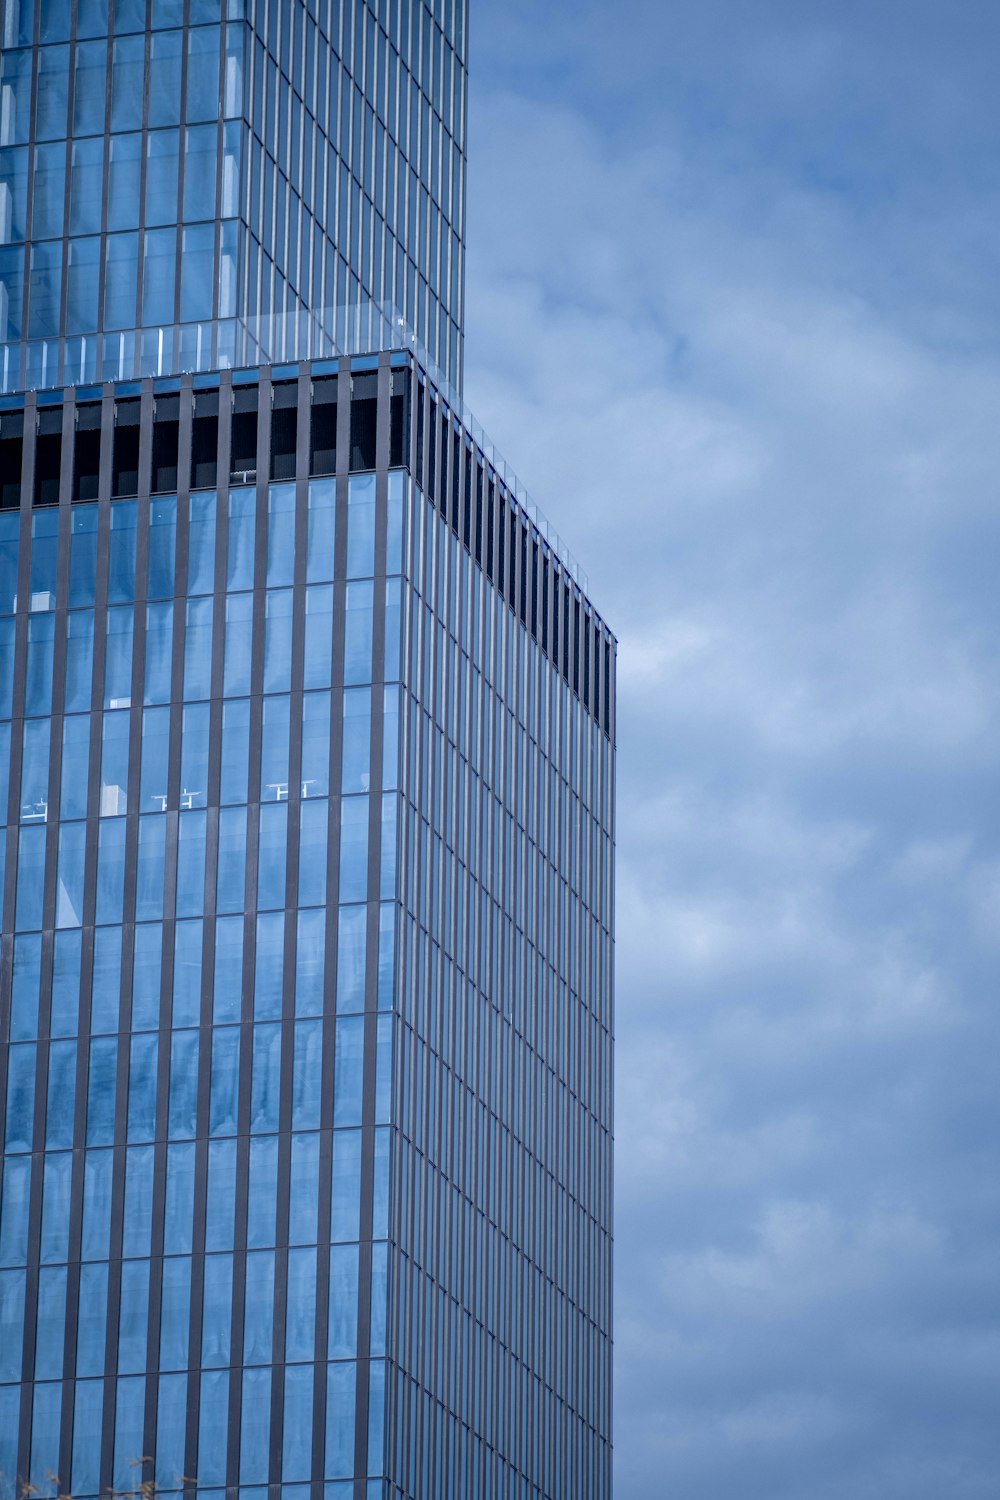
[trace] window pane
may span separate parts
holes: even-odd
[[[141,135],[137,134],[113,135],[110,142],[109,178],[108,230],[132,229],[138,224],[140,201],[140,167]]]
[[[214,219],[216,199],[217,129],[214,124],[209,126],[198,126],[187,129],[186,134],[183,217],[185,221]]]
[[[107,45],[103,40],[77,43],[75,64],[75,81],[73,115],[74,134],[78,136],[91,136],[103,133],[105,122],[105,110]]]
[[[177,218],[179,132],[175,130],[152,132],[147,139],[146,222],[151,225],[176,224]]]
[[[71,147],[70,234],[99,234],[101,227],[101,196],[93,190],[95,182],[100,180],[103,170],[104,141],[100,138],[75,141]]]
[[[181,61],[182,33],[178,31],[153,33],[151,40],[148,123],[150,128],[177,124],[180,116],[181,84]]]

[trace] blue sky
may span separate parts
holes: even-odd
[[[995,1500],[1000,1490],[1000,1089],[1000,738],[998,560],[1000,553],[1000,113],[995,102],[1000,10],[988,2],[703,0],[688,4],[473,0],[466,395],[478,416],[590,574],[593,597],[620,637],[616,1393],[616,1500]]]

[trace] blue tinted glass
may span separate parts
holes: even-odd
[[[187,1374],[161,1374],[158,1384],[156,1449],[155,1454],[155,1482],[157,1489],[168,1490],[177,1483],[177,1476],[184,1473],[187,1399]]]
[[[20,1380],[24,1313],[25,1272],[8,1270],[0,1272],[0,1382],[6,1383]]]
[[[93,184],[103,172],[104,141],[101,137],[74,141],[71,152],[71,175],[70,234],[99,234],[101,227],[101,196],[93,191]]]
[[[118,1363],[119,1373],[136,1373],[145,1367],[149,1289],[149,1262],[144,1260],[125,1261],[122,1266],[120,1290]]]
[[[394,685],[389,685],[384,688],[383,701],[383,743],[382,766],[382,785],[384,790],[395,789],[398,785],[399,736],[399,688]]]
[[[263,910],[285,906],[287,839],[287,804],[271,805],[260,807],[258,874],[258,907]]]
[[[167,800],[169,753],[169,707],[145,709],[142,722],[142,748],[140,802],[140,812],[166,811]]]
[[[133,610],[127,607],[114,607],[107,610],[107,635],[105,673],[105,693],[104,704],[106,708],[129,707],[131,699],[132,641],[133,635]]]
[[[29,1188],[30,1184],[31,1160],[27,1157],[12,1157],[5,1165],[4,1176],[0,1193],[0,1266],[23,1264],[26,1258],[27,1240]]]
[[[282,1012],[284,937],[284,914],[280,912],[261,913],[257,920],[257,934],[255,972],[254,1014],[256,1019],[279,1018]]]
[[[153,1171],[154,1155],[153,1148],[148,1146],[134,1147],[128,1149],[127,1158],[122,1235],[122,1254],[127,1257],[148,1255],[150,1250],[153,1197]]]
[[[5,513],[0,512],[0,614],[11,614],[14,610],[17,591],[19,517],[19,513],[9,511]]]
[[[66,1036],[75,1036],[78,1028],[81,940],[81,934],[77,932],[61,932],[56,934],[54,948],[50,1033],[53,1037]]]
[[[89,137],[103,134],[105,123],[107,47],[103,40],[79,42],[76,51],[73,114],[73,130],[75,135]]]
[[[24,720],[22,769],[20,796],[20,818],[22,822],[44,822],[48,817],[49,750],[50,746],[51,718]]]
[[[207,804],[210,708],[207,703],[186,704],[183,711],[181,748],[181,787],[180,804],[182,810],[203,807]]]
[[[50,1264],[65,1262],[68,1258],[70,1187],[72,1168],[72,1153],[47,1153],[45,1159],[43,1187],[42,1223],[40,1261]]]
[[[121,922],[123,909],[125,842],[125,824],[122,819],[110,818],[103,821],[100,831],[99,842],[96,919],[99,924]]]
[[[225,703],[223,709],[222,755],[220,797],[222,803],[246,802],[248,795],[249,743],[249,702],[243,699]]]
[[[271,1363],[273,1343],[274,1254],[268,1251],[258,1251],[246,1257],[246,1286],[243,1357],[247,1363]]]
[[[174,576],[177,502],[174,496],[152,499],[149,506],[149,540],[147,596],[154,599],[171,597],[174,592]]]
[[[370,682],[372,677],[372,625],[373,585],[369,582],[357,582],[346,585],[344,680],[346,684]]]
[[[220,109],[219,84],[219,28],[215,26],[190,31],[188,42],[188,59],[186,117],[189,121],[205,120],[214,121],[219,117]]]
[[[67,635],[64,709],[68,712],[89,709],[92,695],[94,615],[92,610],[71,612],[68,617]],[[64,811],[63,816],[83,816],[85,812],[86,779],[80,775],[80,762],[73,765],[74,777],[74,798],[80,799],[80,812],[73,813]],[[86,744],[87,738],[82,729],[78,740],[82,749]]]
[[[303,694],[302,716],[301,794],[303,798],[325,796],[329,789],[330,723],[330,693],[312,693]]]
[[[24,1043],[9,1047],[7,1063],[7,1084],[5,1146],[6,1152],[26,1152],[32,1149],[36,1063],[36,1046],[32,1043]]]
[[[31,609],[36,612],[55,608],[57,542],[58,538],[58,512],[53,510],[38,511],[32,518],[32,535],[30,557],[30,581]]]
[[[185,133],[185,165],[183,217],[185,221],[211,219],[215,218],[217,162],[217,126],[213,124],[188,128]]]
[[[0,149],[0,182],[5,189],[7,223],[0,225],[0,237],[4,243],[24,240],[26,236],[26,220],[28,165],[28,153],[24,148]]]
[[[242,987],[243,925],[242,917],[219,917],[216,926],[215,982],[214,988],[213,1017],[216,1023],[239,1020],[241,1015]]]
[[[113,135],[110,140],[108,213],[108,230],[134,229],[138,224],[141,201],[140,180],[141,134]]]
[[[328,805],[325,799],[311,799],[302,804],[300,812],[298,891],[299,904],[305,906],[322,905],[326,899]]]
[[[144,70],[144,38],[140,36],[125,36],[115,41],[113,46],[111,129],[117,133],[140,129],[142,125]],[[144,19],[135,30],[145,28]]]
[[[226,596],[226,628],[224,654],[223,692],[227,696],[234,696],[248,693],[250,688],[251,654],[253,623],[253,594],[240,593]]]
[[[197,919],[177,922],[175,933],[174,978],[172,1023],[176,1026],[198,1025],[201,1009],[202,939],[202,922]]]
[[[143,1427],[145,1380],[141,1378],[120,1378],[117,1383],[115,1410],[115,1442],[113,1476],[113,1484],[116,1490],[124,1490],[134,1479],[134,1457],[143,1448]]]
[[[269,588],[292,585],[293,577],[295,522],[295,484],[282,484],[270,486],[268,498],[268,546],[266,583]]]
[[[239,1474],[241,1484],[265,1484],[268,1478],[269,1458],[271,1384],[271,1371],[267,1368],[250,1368],[244,1370],[240,1440],[240,1463]]]
[[[29,305],[29,338],[53,338],[58,334],[61,293],[62,246],[60,242],[33,243],[31,250],[31,267]]]
[[[0,620],[0,718],[9,718],[12,710],[13,675],[15,640],[15,621],[9,618]]]
[[[187,1257],[179,1258],[172,1257],[164,1260],[161,1292],[159,1361],[161,1369],[170,1370],[182,1369],[187,1365],[190,1304],[191,1262]]]
[[[177,130],[151,132],[147,139],[146,220],[148,225],[176,224],[178,216],[178,180],[179,134]],[[172,286],[171,282],[171,310],[173,306]]]
[[[264,669],[264,692],[286,692],[290,689],[293,597],[290,589],[268,590],[266,596]]]
[[[98,513],[97,505],[73,505],[71,513],[71,537],[69,591],[69,605],[71,609],[80,606],[93,605],[95,598]]]
[[[41,955],[41,941],[38,935],[26,935],[15,938],[14,947],[10,1030],[10,1040],[15,1041],[33,1039],[37,1036]]]
[[[289,1365],[285,1372],[283,1447],[282,1452],[282,1472],[284,1480],[309,1480],[312,1463],[312,1427],[313,1369],[311,1365]]]
[[[82,1495],[97,1494],[100,1482],[100,1455],[93,1441],[93,1433],[100,1430],[102,1418],[104,1390],[103,1378],[78,1381],[75,1392],[72,1473],[73,1492]]]
[[[77,0],[77,37],[100,37],[105,35],[108,29],[108,0]]]
[[[358,1248],[354,1245],[332,1245],[330,1256],[330,1300],[328,1356],[332,1359],[353,1358],[356,1353],[357,1339],[358,1271]],[[344,1138],[338,1137],[338,1144]]]
[[[306,589],[305,647],[304,656],[304,687],[309,688],[328,687],[331,681],[333,613],[333,588],[328,585],[314,585]]]
[[[235,1188],[236,1144],[234,1140],[211,1141],[208,1150],[208,1181],[206,1203],[206,1251],[232,1249],[235,1215]]]
[[[204,1263],[204,1307],[202,1337],[202,1365],[209,1368],[228,1365],[230,1356],[230,1334],[232,1311],[232,1257],[227,1255],[208,1255]]]
[[[308,1361],[313,1358],[315,1346],[316,1301],[316,1253],[314,1249],[292,1249],[288,1255],[286,1281],[285,1357],[287,1361]],[[305,1429],[311,1432],[311,1422],[304,1422]]]
[[[298,913],[298,931],[296,951],[295,1007],[296,1015],[319,1015],[323,1009],[323,988],[325,965],[325,936],[326,914],[324,910],[309,910]]]
[[[264,698],[261,751],[261,779],[260,796],[262,801],[287,801],[289,791],[288,778],[289,731],[290,699],[286,696]]]
[[[107,1258],[109,1241],[113,1154],[111,1150],[87,1151],[85,1161],[82,1254],[84,1260],[99,1260]],[[104,1315],[102,1310],[99,1326],[95,1326],[92,1347],[100,1346],[100,1365],[80,1365],[78,1356],[78,1367],[83,1374],[94,1374],[103,1365]],[[81,1297],[81,1335],[85,1305]]]
[[[207,490],[191,494],[190,505],[187,594],[213,593],[215,566],[216,492]],[[252,534],[250,545],[252,557]]]
[[[307,562],[307,581],[311,583],[333,578],[335,514],[335,480],[312,480],[309,484]]]
[[[345,793],[367,792],[370,784],[371,702],[371,689],[365,688],[345,689],[343,697],[343,740],[341,790]]]
[[[127,793],[130,715],[127,710],[104,714],[102,730],[101,789],[100,812],[101,817],[124,815],[127,810]]]
[[[135,561],[137,502],[130,500],[118,502],[111,508],[110,556],[108,586],[108,598],[110,603],[123,603],[135,598]]]
[[[100,262],[100,240],[96,237],[70,240],[68,247],[66,330],[68,334],[89,332],[97,327],[98,315],[98,297]]]
[[[340,900],[347,903],[365,901],[367,894],[368,831],[369,801],[368,797],[344,797],[341,804]]]
[[[349,482],[347,570],[347,578],[369,578],[374,572],[375,496],[375,475],[351,475]]]
[[[220,914],[241,912],[244,908],[245,898],[246,834],[246,810],[241,807],[223,807],[219,817],[217,890],[216,909]]]
[[[167,703],[171,696],[171,677],[173,614],[173,606],[169,603],[149,604],[146,614],[146,653],[144,683],[144,704]],[[162,791],[166,792],[166,782],[164,778]]]
[[[66,151],[65,143],[61,141],[57,144],[38,146],[35,153],[35,172],[32,197],[33,210],[32,225],[32,237],[39,239],[62,236],[65,216],[64,209]]]
[[[322,1072],[322,1022],[309,1020],[297,1022],[295,1027],[293,1074],[292,1122],[294,1130],[316,1130],[319,1125],[320,1095]]]
[[[107,237],[106,246],[106,274],[104,323],[106,329],[122,329],[136,326],[136,304],[138,249],[138,236],[132,232]]]
[[[278,1150],[276,1137],[259,1137],[251,1140],[248,1206],[247,1243],[250,1248],[272,1246],[275,1242],[275,1222]]]
[[[381,827],[379,897],[383,901],[395,895],[396,855],[396,835],[398,800],[396,793],[385,793],[381,800]]]
[[[86,1139],[88,1145],[111,1145],[114,1133],[115,1093],[118,1043],[116,1037],[101,1037],[91,1041],[89,1060]]]
[[[278,1024],[256,1025],[253,1030],[252,1085],[250,1120],[250,1130],[255,1133],[267,1133],[277,1131],[280,1087],[281,1028]],[[21,1149],[30,1149],[30,1143]]]
[[[175,267],[176,232],[173,228],[147,230],[144,242],[142,309],[142,321],[144,325],[169,324],[173,322]]]
[[[164,878],[165,870],[166,824],[160,816],[153,815],[140,818],[136,880],[136,899],[135,914],[138,921],[150,921],[159,919],[163,913]]]
[[[386,1238],[388,1233],[389,1185],[389,1149],[390,1131],[385,1127],[375,1130],[375,1143],[373,1173],[372,1233],[374,1238]]]
[[[77,1045],[74,1040],[52,1042],[49,1053],[49,1075],[47,1097],[46,1141],[48,1149],[69,1148],[73,1145],[76,1065],[77,1061]]]
[[[43,825],[22,826],[20,833],[17,872],[16,926],[19,930],[26,931],[40,930],[42,925],[43,882],[45,855],[45,829]]]
[[[22,306],[24,286],[24,252],[20,246],[7,249],[0,248],[0,334],[2,340],[16,340],[22,336]]]
[[[402,569],[402,551],[403,509],[405,493],[405,476],[399,471],[389,474],[386,555],[386,574],[400,573]]]
[[[342,1012],[363,1011],[365,1007],[365,990],[367,923],[367,907],[363,905],[341,907],[339,912],[337,962],[337,1009]]]
[[[204,907],[206,818],[205,811],[188,811],[179,819],[177,865],[176,910],[178,917],[193,917],[201,915]]]
[[[24,144],[28,139],[30,115],[33,53],[29,50],[19,51],[6,50],[0,51],[0,87],[3,91],[5,108],[0,145]],[[30,16],[29,11],[24,35],[18,39],[31,47]]]
[[[213,313],[215,224],[211,223],[185,227],[182,232],[183,248],[181,267],[181,294],[180,315],[183,322],[211,319]]]
[[[55,924],[57,928],[74,928],[82,925],[83,917],[86,826],[82,823],[68,823],[60,827],[58,855]],[[64,763],[63,811],[66,811],[67,795],[64,784],[73,781],[72,761]],[[67,738],[71,727],[89,727],[86,720],[67,720],[64,724]],[[84,765],[86,749],[84,745]]]
[[[96,931],[94,939],[93,976],[93,993],[90,1023],[92,1032],[105,1033],[117,1031],[119,1018],[119,1000],[121,961],[122,929],[117,926]]]
[[[212,628],[214,600],[210,597],[199,597],[188,601],[186,611],[184,684],[184,697],[189,700],[208,698],[210,692],[212,657]]]
[[[229,531],[226,587],[228,591],[246,590],[253,586],[256,490],[246,487],[240,487],[231,491],[229,503]]]
[[[131,1023],[133,1030],[153,1029],[159,1025],[162,942],[162,928],[158,922],[138,924],[135,929]]]
[[[354,1443],[356,1366],[351,1362],[337,1362],[328,1367],[325,1474],[329,1479],[352,1474],[354,1470]]]
[[[178,31],[155,33],[151,38],[150,57],[148,122],[150,128],[177,124],[180,118],[182,33]]]
[[[49,1382],[37,1381],[33,1392],[30,1461],[30,1472],[40,1474],[53,1473],[53,1463],[58,1461],[62,1390],[61,1382],[55,1381]]]
[[[225,1483],[226,1467],[226,1449],[229,1391],[229,1371],[205,1371],[201,1376],[199,1407],[198,1471],[199,1486]]]
[[[192,1220],[195,1156],[195,1148],[193,1142],[168,1145],[164,1218],[164,1251],[169,1254],[174,1253],[189,1254],[192,1247]]]
[[[363,1016],[343,1018],[337,1022],[335,1069],[334,1122],[336,1126],[355,1126],[361,1123],[364,1023]]]
[[[56,139],[67,135],[68,74],[69,70],[69,49],[66,45],[42,47],[39,51],[36,108],[36,139]]]
[[[195,1136],[197,1108],[197,1080],[199,1053],[199,1032],[195,1030],[182,1030],[173,1032],[171,1047],[168,1132],[171,1138],[186,1138]]]

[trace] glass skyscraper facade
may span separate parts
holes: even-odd
[[[461,387],[466,81],[466,5],[455,0],[82,0],[0,0],[0,388],[157,374],[322,353],[324,343],[343,341],[345,311],[364,301],[401,314],[451,384]]]
[[[615,644],[575,567],[523,498],[430,359],[410,347],[273,361],[232,368],[187,356],[179,322],[168,372],[25,378],[0,398],[0,1107],[0,1500],[24,1486],[83,1497],[146,1485],[195,1500],[431,1500],[439,1495],[609,1500],[610,1480],[611,1121]],[[426,34],[465,47],[462,7],[285,4],[280,34]],[[182,58],[197,27],[218,28],[219,60],[233,19],[192,0],[175,9]],[[68,42],[47,37],[48,9],[32,14],[33,48],[79,46],[89,0],[75,0]],[[288,217],[259,242],[272,267],[288,266]],[[141,39],[149,68],[164,7],[153,1]],[[429,289],[427,238],[414,261]],[[365,74],[366,96],[381,110],[378,82]],[[220,319],[205,322],[216,360]],[[71,346],[56,324],[57,364]]]

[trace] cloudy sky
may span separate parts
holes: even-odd
[[[467,373],[469,403],[590,574],[593,597],[620,637],[617,1208],[617,1500],[995,1500],[1000,1491],[1000,692],[1000,275],[1000,9],[994,0],[473,0]]]

